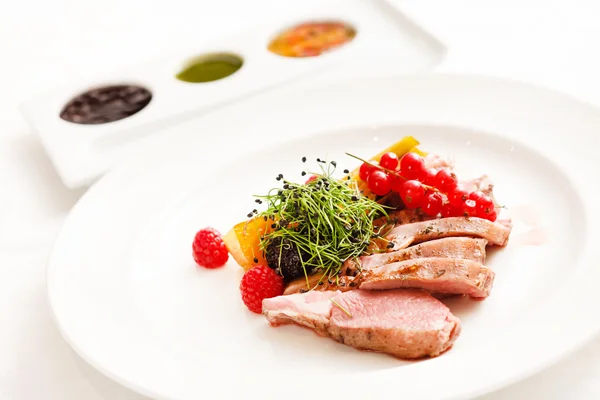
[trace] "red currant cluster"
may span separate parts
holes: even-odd
[[[408,208],[421,208],[427,215],[444,217],[467,216],[477,217],[495,221],[497,217],[495,206],[493,201],[490,197],[479,191],[469,192],[459,184],[456,176],[451,170],[444,168],[439,170],[426,168],[423,158],[415,153],[409,152],[399,159],[396,154],[389,152],[382,156],[379,163],[372,161],[363,163],[359,170],[360,179],[367,182],[369,188],[375,195],[382,196],[386,195],[392,191],[398,193]]]

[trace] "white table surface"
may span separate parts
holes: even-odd
[[[247,17],[266,18],[269,14],[289,7],[290,3],[278,0],[244,0],[196,1],[173,0],[166,2],[107,0],[96,2],[68,0],[23,0],[6,3],[0,15],[0,379],[0,400],[100,400],[143,399],[137,395],[102,376],[73,353],[53,325],[45,300],[45,264],[54,239],[67,213],[84,191],[67,191],[61,184],[36,138],[31,135],[15,108],[19,102],[40,91],[88,74],[154,56],[177,45],[182,37],[223,34],[242,29],[253,20]],[[600,58],[597,51],[600,43],[600,3],[593,1],[456,0],[451,2],[427,0],[393,0],[447,44],[451,52],[439,71],[474,72],[515,78],[557,88],[600,106]],[[484,397],[479,400],[520,399],[600,399],[600,338],[558,364],[524,381]]]

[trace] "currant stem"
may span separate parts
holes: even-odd
[[[376,165],[372,163],[357,156],[353,155],[349,153],[344,153],[347,155],[371,166],[381,171],[386,172],[393,175],[406,181],[410,180],[394,171],[390,170],[380,166],[381,165]],[[426,190],[430,190],[435,192],[439,192],[440,190],[432,186],[421,183],[422,185]]]

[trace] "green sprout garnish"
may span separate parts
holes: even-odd
[[[266,196],[255,196],[266,203],[267,209],[256,216],[272,222],[270,231],[261,238],[261,250],[264,252],[271,241],[278,238],[292,244],[298,251],[307,254],[307,260],[301,257],[308,288],[308,271],[315,271],[331,279],[337,276],[346,260],[357,258],[365,252],[374,238],[378,237],[381,229],[373,226],[374,219],[387,215],[384,206],[362,195],[359,190],[355,181],[349,180],[339,180],[332,177],[337,163],[318,160],[321,173],[312,173],[317,177],[304,185],[283,180],[282,174],[277,177],[283,182],[283,187],[271,189]]]

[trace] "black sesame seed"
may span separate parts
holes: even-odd
[[[332,161],[330,162],[335,168],[337,165],[336,161]]]
[[[256,199],[255,202],[259,204],[262,204],[262,200],[258,199]]]
[[[306,175],[306,172],[304,171],[302,171],[301,175],[304,176]]]
[[[278,190],[278,194],[280,197],[283,193],[283,191],[282,190]]]
[[[255,214],[259,213],[258,212],[257,209],[253,209],[252,213],[253,212]]]
[[[263,217],[265,222],[266,221],[268,220],[268,217],[266,216]]]
[[[356,286],[356,283],[355,282],[351,282],[350,281],[349,286],[352,287]]]
[[[387,248],[391,248],[390,249],[394,247],[395,245],[395,243],[394,242],[390,242],[387,244]]]
[[[276,224],[272,224],[271,227],[273,229],[274,229],[278,226]]]
[[[348,169],[344,169],[343,171],[346,175],[347,173],[348,175],[349,171]]]
[[[299,292],[301,293],[305,293],[308,291],[305,289],[300,289]]]
[[[254,263],[258,263],[258,259],[256,257],[253,259]]]
[[[302,157],[302,162],[306,162],[307,158],[306,157]]]
[[[351,197],[352,202],[353,201],[358,201],[358,197],[354,195]]]
[[[276,179],[278,181],[280,181],[282,178],[279,176],[277,176]]]
[[[289,185],[287,183],[283,185],[283,189],[289,189]]]
[[[252,213],[248,213],[247,216],[248,218],[252,218],[253,214]]]
[[[323,281],[319,281],[318,285],[322,285],[325,283]]]
[[[317,162],[321,162],[321,159],[319,158],[316,159]]]
[[[344,287],[346,284],[343,282],[341,282],[340,285],[342,287]]]

